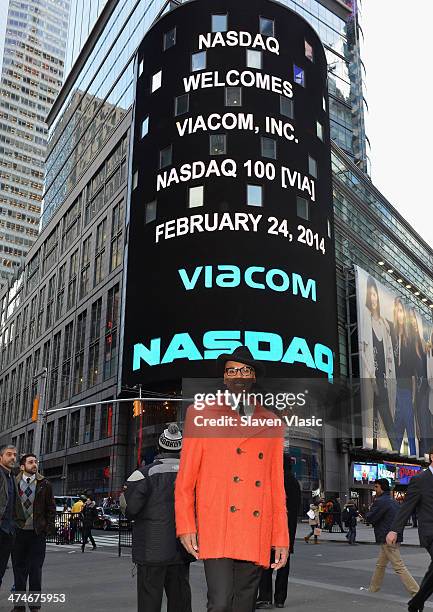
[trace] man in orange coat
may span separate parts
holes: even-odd
[[[220,355],[218,363],[224,374],[224,381],[228,390],[224,396],[225,402],[218,406],[206,405],[202,411],[191,405],[188,411],[184,433],[184,441],[175,493],[176,528],[177,534],[187,551],[197,558],[203,559],[208,590],[208,612],[250,612],[254,609],[262,568],[269,566],[271,549],[275,549],[275,562],[271,566],[277,570],[287,563],[289,541],[283,470],[283,430],[276,417],[256,402],[243,404],[239,400],[249,392],[259,375],[264,371],[262,364],[254,360],[247,347],[239,347],[231,354]]]

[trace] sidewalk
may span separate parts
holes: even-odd
[[[357,535],[356,542],[364,544],[375,544],[374,532],[372,526],[367,526],[363,523],[358,523],[357,530]],[[418,529],[410,527],[405,527],[402,546],[414,546],[419,547]],[[346,542],[345,534],[336,531],[331,533],[325,530],[322,530],[322,534],[319,539],[324,542]],[[310,532],[310,527],[305,523],[298,523],[296,538],[296,540],[304,539],[302,538]]]

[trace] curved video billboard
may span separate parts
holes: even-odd
[[[318,35],[302,17],[272,0],[189,2],[164,15],[148,32],[137,52],[136,97],[131,174],[122,380],[124,384],[155,383],[190,377],[214,376],[216,357],[246,343],[256,358],[266,362],[270,377],[321,377],[331,382],[336,374],[336,297],[326,57]]]

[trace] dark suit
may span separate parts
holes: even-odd
[[[418,528],[420,543],[429,553],[431,558],[431,562],[421,584],[419,593],[411,599],[410,604],[416,607],[421,608],[426,600],[430,597],[433,592],[433,474],[430,468],[411,479],[406,496],[405,501],[398,512],[391,526],[391,531],[402,532],[409,518],[416,508],[418,520]]]
[[[289,554],[287,564],[276,572],[274,603],[284,603],[287,597],[287,591],[290,568],[290,555],[293,553],[297,527],[298,513],[301,501],[301,490],[298,480],[291,474],[291,466],[288,468],[288,461],[285,455],[284,460],[284,481],[288,519],[288,524],[290,541]],[[258,601],[265,601],[272,602],[272,568],[263,570],[259,588]],[[275,562],[273,551],[271,557],[271,563]]]

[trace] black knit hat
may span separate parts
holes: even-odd
[[[159,445],[161,449],[168,451],[180,451],[182,447],[182,434],[177,424],[172,422],[168,427],[168,428],[164,430],[159,439]]]
[[[380,486],[382,490],[383,491],[390,491],[390,485],[388,479],[384,478],[379,479],[375,480],[375,484],[381,485]]]

